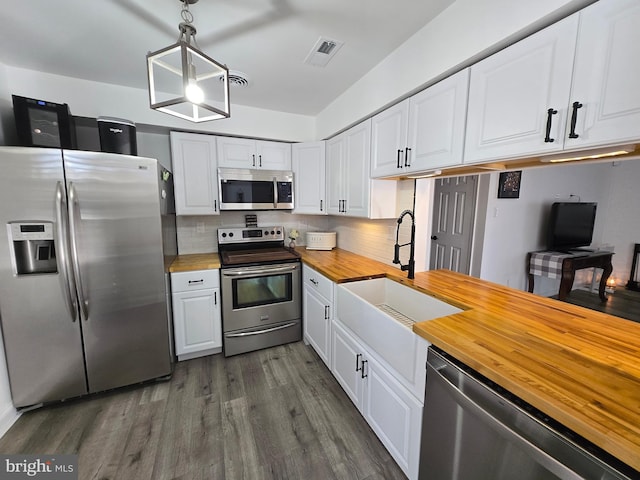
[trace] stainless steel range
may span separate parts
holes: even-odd
[[[230,228],[223,228],[218,230],[219,253],[221,261],[221,288],[222,298],[224,355],[229,356],[291,342],[301,340],[301,265],[299,255],[284,246],[285,232],[283,227]]]

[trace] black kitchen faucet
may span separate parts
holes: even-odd
[[[406,210],[402,212],[397,220],[396,241],[394,248],[394,255],[393,264],[400,264],[401,271],[408,271],[408,279],[414,279],[415,275],[415,262],[414,258],[415,248],[415,220],[413,212],[410,210]],[[412,221],[411,228],[411,235],[410,242],[401,245],[398,243],[399,229],[405,215],[410,215]],[[402,265],[400,261],[400,248],[407,245],[410,245],[410,251],[409,260],[407,265]]]

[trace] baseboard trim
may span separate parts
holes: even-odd
[[[21,413],[14,408],[12,404],[7,405],[2,413],[0,413],[0,437],[2,437],[17,420],[20,417]]]

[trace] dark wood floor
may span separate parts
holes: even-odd
[[[635,321],[640,323],[640,292],[632,291],[619,287],[614,293],[608,294],[607,302],[601,302],[597,293],[593,293],[583,290],[573,290],[565,301],[588,308],[623,318]]]
[[[23,414],[0,441],[0,453],[47,454],[79,454],[79,479],[111,480],[290,479],[346,479],[386,480],[406,478],[313,350],[300,342],[229,358],[217,355],[178,363],[171,380],[142,387],[124,389]]]

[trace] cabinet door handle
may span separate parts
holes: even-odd
[[[329,313],[329,306],[327,305],[323,308],[325,308],[325,320],[328,320],[330,318]]]
[[[552,123],[552,116],[558,113],[558,111],[552,108],[548,108],[547,112],[546,133],[544,141],[545,143],[549,143],[554,142],[554,138],[550,138],[550,134]]]
[[[252,154],[252,166],[255,167],[256,165],[256,161],[255,154]]]
[[[321,198],[320,203],[320,211],[323,211],[323,201]]]
[[[583,106],[584,105],[577,101],[572,104],[571,130],[570,128],[569,138],[570,138],[574,139],[579,137],[579,135],[575,133],[575,129],[577,120],[577,113],[578,109],[582,108]]]
[[[356,357],[356,372],[361,370],[361,364],[360,359],[362,356],[362,354],[357,354]]]
[[[361,365],[362,363],[361,372],[361,378],[363,379],[368,377],[368,374],[365,374],[365,364],[369,363],[368,362],[368,360],[362,360]]]
[[[402,156],[402,151],[403,150],[399,149],[397,151],[397,168],[402,168],[402,162],[401,158]]]
[[[214,291],[214,305],[217,305],[217,292]]]
[[[408,146],[405,150],[405,158],[404,165],[405,167],[409,167],[411,166],[410,157],[411,148],[408,148]]]
[[[262,167],[262,158],[260,154],[259,157],[259,167]]]
[[[214,211],[216,212],[218,211],[217,204],[217,200],[214,200]]]

